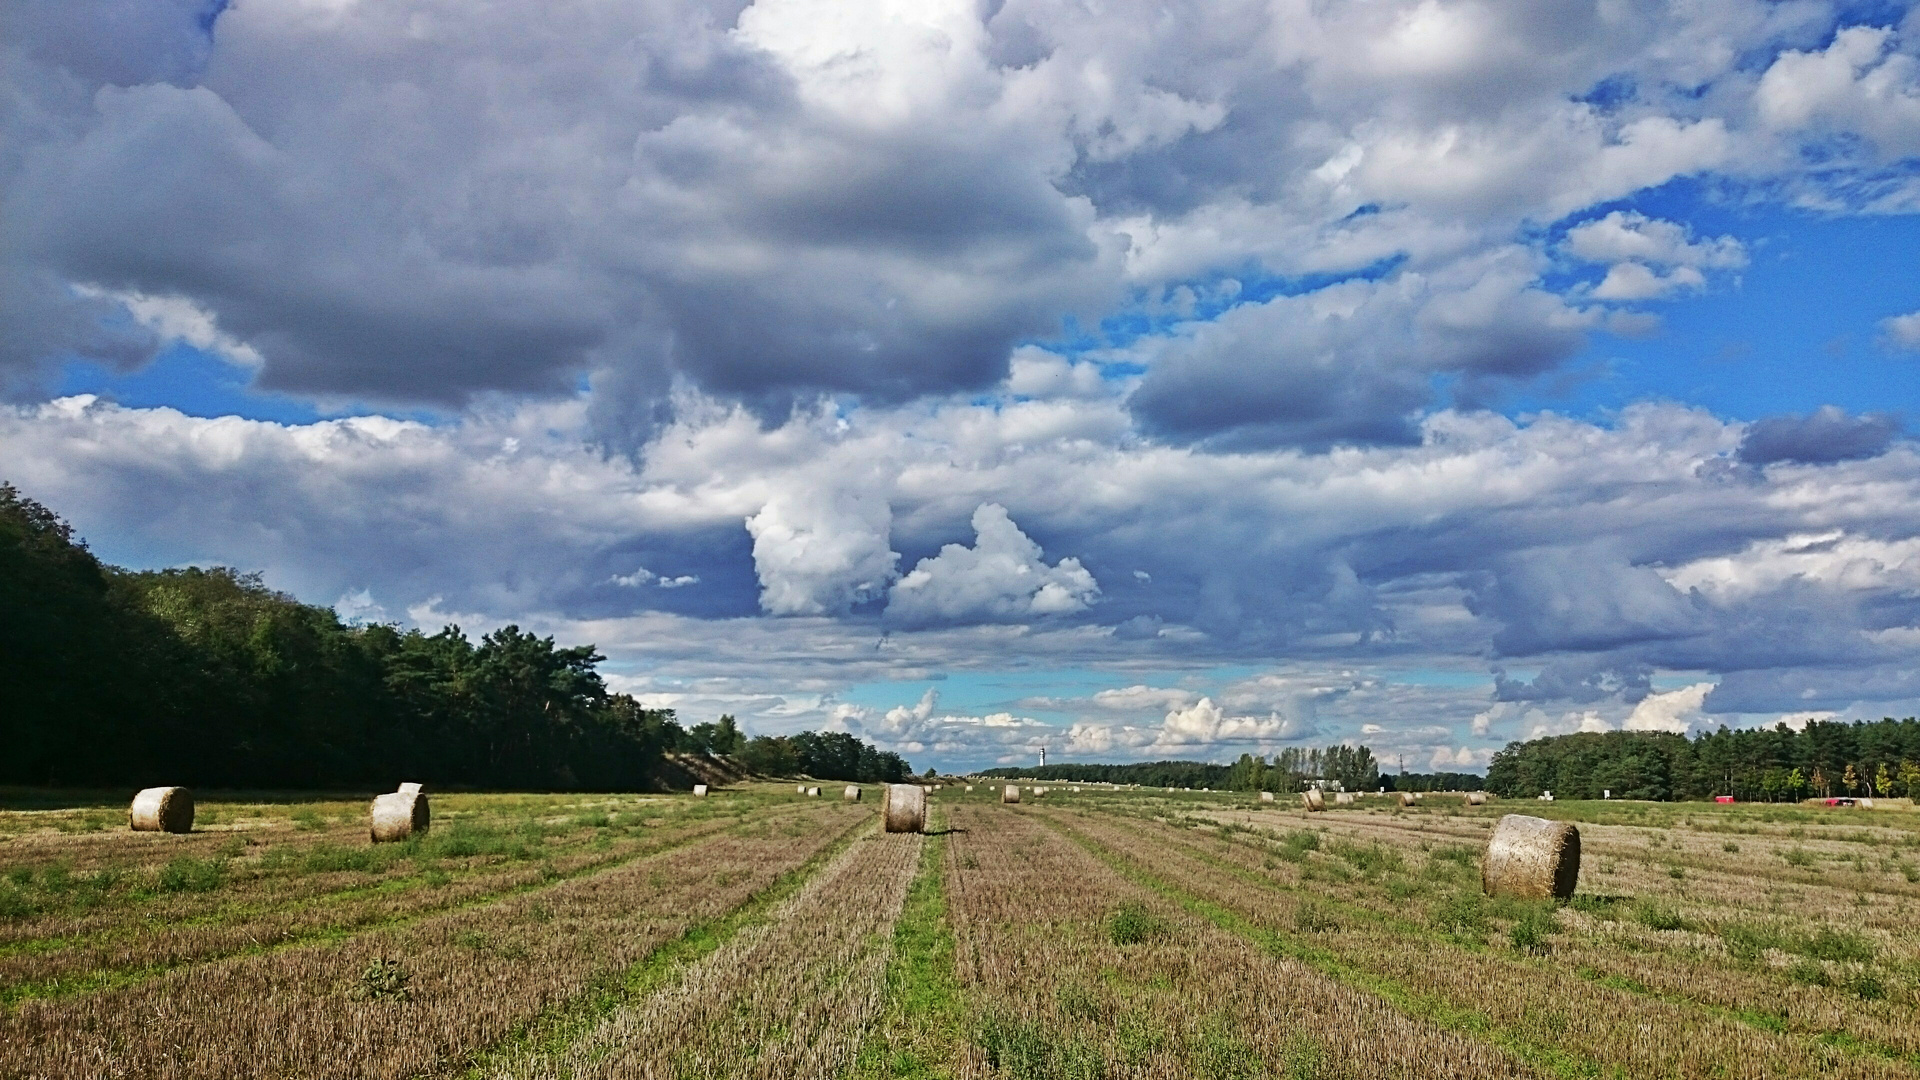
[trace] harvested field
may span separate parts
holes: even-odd
[[[1576,803],[1470,806],[1464,798],[1433,795],[1413,806],[1370,796],[1317,811],[1248,794],[1058,788],[1044,803],[1003,804],[1001,786],[945,787],[924,833],[884,833],[876,803],[794,798],[779,784],[713,791],[709,796],[435,795],[432,832],[397,844],[368,843],[365,798],[300,802],[202,793],[192,834],[128,832],[123,794],[0,814],[0,1077],[682,1077],[1240,1077],[1441,1076],[1920,1077],[1920,813],[1783,807]],[[1495,820],[1511,811],[1576,822],[1584,849],[1577,892],[1566,902],[1483,896],[1478,859]]]

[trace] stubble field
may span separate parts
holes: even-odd
[[[1011,807],[989,785],[936,793],[929,836],[881,833],[874,787],[857,805],[769,785],[691,796],[436,795],[433,831],[407,844],[368,845],[364,803],[203,798],[194,834],[129,834],[122,804],[41,798],[37,808],[0,810],[0,1077],[1451,1077],[1920,1077],[1920,815],[1910,811],[1610,803],[1468,805],[1438,794],[1409,809],[1375,799],[1314,814],[1240,794],[1119,791],[1063,785]],[[1565,905],[1481,897],[1478,856],[1494,821],[1511,811],[1577,821],[1585,847],[1578,895]]]

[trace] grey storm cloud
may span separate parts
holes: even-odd
[[[1820,464],[1868,458],[1884,453],[1904,427],[1899,418],[1882,412],[1852,416],[1830,404],[1804,416],[1775,416],[1756,421],[1749,427],[1738,451],[1741,462],[1758,465],[1786,462]]]
[[[635,451],[671,420],[681,388],[744,404],[771,424],[827,394],[883,405],[995,387],[1016,347],[1227,275],[1337,282],[1317,292],[1236,306],[1225,319],[1118,347],[1147,368],[1129,410],[1148,434],[1211,448],[1411,443],[1439,380],[1467,408],[1554,370],[1614,313],[1547,289],[1539,225],[1675,177],[1784,159],[1775,144],[1800,137],[1783,104],[1757,125],[1738,57],[1818,42],[1826,15],[1740,3],[1711,14],[1649,4],[1629,18],[1586,0],[1548,5],[1335,5],[1287,14],[1255,2],[1099,11],[1052,0],[937,0],[852,21],[819,0],[562,2],[530,8],[449,2],[70,5],[20,0],[0,55],[11,96],[0,110],[0,298],[6,321],[0,379],[11,398],[31,399],[50,366],[76,354],[129,368],[168,340],[115,310],[117,299],[185,304],[249,352],[258,386],[323,398],[458,406],[492,394],[568,395],[591,383],[598,441]],[[1898,120],[1863,115],[1863,138],[1893,138]],[[1639,88],[1603,107],[1584,99],[1599,84]]]
[[[1476,689],[1377,687],[1361,676],[1192,694],[1160,724],[1082,733],[1143,752],[1168,733],[1401,738],[1360,727],[1376,705],[1512,733],[1568,727],[1550,708],[1669,714],[1703,694],[1708,712],[1800,711],[1907,696],[1920,661],[1920,464],[1898,418],[1828,409],[1737,425],[1680,405],[1637,405],[1599,422],[1479,411],[1517,387],[1550,385],[1594,336],[1648,326],[1638,302],[1705,289],[1746,261],[1742,241],[1607,207],[1679,178],[1834,209],[1911,202],[1919,188],[1884,168],[1912,153],[1913,38],[1813,3],[1192,3],[930,0],[850,11],[840,0],[582,0],[81,4],[12,0],[0,64],[0,455],[8,480],[72,518],[105,557],[134,565],[231,562],[310,599],[419,623],[515,621],[605,645],[624,685],[755,712],[764,724],[834,724],[1024,752],[1047,726],[1014,714],[962,718],[841,708],[836,687],[1006,664],[1426,666],[1487,675]],[[365,416],[294,426],[47,396],[61,363],[78,356],[129,371],[181,341],[226,357],[258,386],[330,402],[442,406],[434,424]],[[1395,744],[1458,765],[1473,755],[1418,732]],[[1656,692],[1677,671],[1719,684]]]

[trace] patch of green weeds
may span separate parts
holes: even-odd
[[[1489,928],[1486,904],[1478,893],[1459,892],[1455,894],[1434,909],[1430,919],[1433,928],[1458,940],[1480,943]]]
[[[1170,929],[1164,920],[1153,914],[1142,902],[1130,902],[1123,905],[1107,918],[1107,935],[1112,944],[1122,946],[1138,944],[1164,937],[1170,933]]]
[[[1575,910],[1594,917],[1614,921],[1619,919],[1618,909],[1621,898],[1613,896],[1587,893],[1577,893],[1567,904]]]
[[[1876,954],[1876,947],[1860,932],[1836,930],[1827,926],[1812,934],[1804,936],[1789,945],[1790,951],[1812,959],[1840,962],[1870,962]]]
[[[360,974],[354,996],[367,1000],[407,1000],[411,974],[405,970],[398,958],[372,957]]]
[[[1693,923],[1680,914],[1678,910],[1650,897],[1643,897],[1634,905],[1633,916],[1635,920],[1650,929],[1658,931],[1691,930],[1695,928]]]
[[[1188,1050],[1191,1075],[1208,1080],[1252,1080],[1265,1074],[1265,1064],[1257,1050],[1248,1042],[1236,1036],[1224,1020],[1214,1016],[1190,1039]]]
[[[1015,1080],[1100,1080],[1106,1073],[1104,1059],[1094,1047],[1077,1038],[1059,1036],[1041,1022],[990,1014],[980,1020],[976,1033],[976,1042],[991,1067],[1002,1070]]]
[[[188,856],[179,856],[167,863],[158,874],[158,886],[164,892],[208,892],[218,889],[227,880],[228,862],[225,858],[198,859]]]
[[[1797,983],[1815,986],[1829,986],[1831,981],[1824,966],[1816,960],[1802,958],[1789,966],[1786,973],[1788,978]]]
[[[1750,961],[1759,959],[1767,950],[1784,947],[1784,940],[1778,931],[1769,927],[1738,923],[1730,923],[1720,927],[1718,933],[1730,954],[1739,959]]]
[[[1544,955],[1549,949],[1550,935],[1558,930],[1557,911],[1550,906],[1540,905],[1527,908],[1511,926],[1508,934],[1511,945],[1517,950],[1533,955]]]
[[[1369,876],[1384,872],[1401,869],[1403,859],[1399,853],[1376,844],[1357,844],[1344,841],[1337,841],[1327,847],[1329,851],[1350,865],[1361,874]]]
[[[1331,913],[1311,901],[1301,903],[1296,910],[1294,922],[1296,930],[1306,933],[1320,933],[1339,929],[1339,923]]]
[[[1281,840],[1277,853],[1282,858],[1296,863],[1305,859],[1308,853],[1320,850],[1321,842],[1318,833],[1310,830],[1300,830],[1289,833]]]

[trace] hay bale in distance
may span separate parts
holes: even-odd
[[[1003,788],[1002,797],[1002,802],[1006,804],[1018,804],[1021,800],[1021,791],[1019,785],[1007,785]]]
[[[423,785],[416,782],[403,782],[396,787],[396,792],[408,794],[420,794],[423,790]]]
[[[1488,842],[1482,865],[1483,888],[1487,895],[1529,898],[1571,898],[1577,886],[1580,858],[1579,830],[1571,824],[1511,813],[1501,818]]]
[[[130,806],[129,819],[130,829],[134,831],[160,831],[172,833],[187,833],[191,831],[195,815],[195,805],[190,791],[185,787],[168,786],[143,789],[137,793]]]
[[[1273,792],[1269,791],[1261,791],[1259,794],[1260,801],[1264,803],[1271,803],[1275,801],[1275,796]]]
[[[807,797],[819,797],[821,793],[821,789],[816,786],[811,786],[807,788],[806,793]]]
[[[708,784],[700,783],[693,786],[692,794],[697,797],[705,797],[708,793],[709,789]]]
[[[856,785],[849,785],[844,789],[843,798],[849,802],[857,802],[861,800],[863,792],[861,788]]]
[[[801,784],[796,786],[796,793],[805,796],[807,789],[807,785]]]
[[[1416,802],[1414,795],[1408,792],[1399,792],[1398,797],[1399,805],[1404,808],[1410,808],[1414,806]]]
[[[884,830],[889,833],[916,833],[925,831],[927,816],[927,793],[921,786],[908,784],[890,784],[887,788],[884,816]]]
[[[1326,806],[1325,796],[1320,788],[1309,788],[1302,793],[1303,802],[1307,810],[1311,812],[1325,811]]]
[[[379,795],[373,801],[370,819],[370,840],[375,843],[404,841],[414,836],[426,833],[430,827],[430,809],[427,797],[423,793],[403,791]]]
[[[1480,791],[1466,793],[1466,801],[1468,805],[1475,806],[1484,805],[1487,801],[1487,793]]]
[[[1355,793],[1347,792],[1340,792],[1335,794],[1335,803],[1338,805],[1351,805],[1357,802]]]

